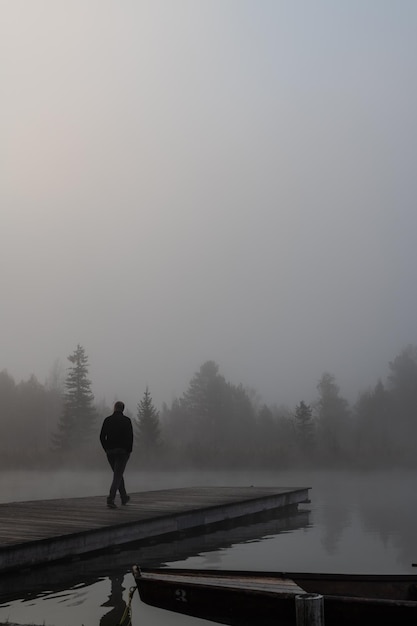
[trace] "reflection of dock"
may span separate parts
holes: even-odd
[[[144,492],[133,494],[129,506],[113,510],[105,507],[105,498],[99,497],[37,501],[0,504],[0,572],[71,557],[146,538],[166,535],[274,509],[297,509],[298,504],[308,501],[308,488],[212,487],[198,487]]]
[[[106,550],[100,553],[64,563],[52,563],[38,568],[28,576],[28,581],[24,586],[26,599],[34,599],[42,595],[45,591],[60,592],[76,587],[86,587],[93,584],[103,577],[120,577],[131,571],[132,565],[138,563],[145,567],[159,567],[167,563],[181,560],[204,553],[213,552],[230,547],[237,544],[260,540],[269,536],[305,528],[309,525],[309,511],[299,511],[287,512],[274,510],[242,517],[238,519],[219,523],[212,527],[195,529],[176,535],[170,535],[156,539],[147,539],[121,547],[119,552]],[[22,572],[11,572],[4,576],[0,576],[0,601],[22,598]]]

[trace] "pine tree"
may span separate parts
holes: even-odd
[[[351,434],[350,411],[348,401],[340,395],[339,387],[336,383],[335,378],[332,374],[325,372],[322,376],[317,386],[319,393],[319,398],[316,404],[316,408],[318,427],[318,444],[320,445],[322,453],[332,460],[341,460],[346,453],[351,449]]]
[[[295,418],[296,433],[297,439],[301,449],[304,453],[310,453],[312,448],[314,437],[314,425],[312,415],[312,408],[303,401],[301,401],[296,407],[294,418]]]
[[[160,445],[160,434],[159,413],[155,407],[150,393],[147,386],[141,401],[138,404],[136,434],[140,449],[143,451],[150,452],[155,450]]]
[[[58,426],[58,432],[53,435],[52,441],[55,448],[64,451],[69,451],[83,446],[91,440],[97,415],[96,410],[93,404],[94,397],[91,391],[91,382],[88,378],[88,358],[83,347],[79,343],[73,354],[67,357],[71,364],[65,382],[66,391],[63,400],[63,411]]]

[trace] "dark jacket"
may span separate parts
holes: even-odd
[[[133,445],[133,430],[131,420],[121,412],[114,412],[113,414],[105,418],[100,433],[100,441],[105,451],[117,449],[124,449],[127,453],[131,453]]]

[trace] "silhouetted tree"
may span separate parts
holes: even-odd
[[[56,396],[36,379],[32,374],[27,381],[22,381],[17,384],[7,371],[2,371],[0,375],[0,402],[2,409],[2,418],[0,422],[0,465],[9,466],[29,467],[47,463],[49,455],[52,428],[56,428],[57,412],[62,404],[56,402]]]
[[[225,395],[224,408],[225,410],[223,418],[220,424],[220,440],[224,440],[224,452],[230,455],[230,461],[235,465],[240,465],[243,463],[246,467],[249,462],[256,463],[256,458],[254,451],[254,445],[256,442],[256,432],[257,428],[256,415],[248,390],[242,384],[236,385],[227,382],[227,394]],[[252,453],[248,456],[248,450]]]
[[[52,436],[57,427],[58,417],[62,414],[64,393],[65,393],[65,368],[61,361],[56,359],[53,364],[46,380],[45,387],[48,393],[48,411],[45,417],[45,427],[47,435],[48,447],[49,448]]]
[[[19,446],[22,454],[24,451],[27,456],[35,456],[45,449],[50,433],[48,423],[48,415],[51,404],[51,396],[46,389],[37,379],[33,374],[27,381],[22,381],[16,386],[15,390],[16,416],[14,429],[17,442],[20,442]]]
[[[334,376],[326,372],[322,376],[317,386],[319,393],[319,398],[316,405],[318,428],[318,443],[322,454],[322,458],[333,461],[341,461],[345,457],[347,452],[351,449],[351,426],[349,422],[349,406],[347,400],[340,396],[340,392]]]
[[[226,384],[225,379],[219,375],[219,366],[213,361],[207,361],[201,366],[199,371],[192,377],[188,388],[183,397],[185,403],[190,414],[196,419],[204,423],[208,424],[216,420],[222,399],[222,390]]]
[[[138,404],[137,417],[137,421],[135,427],[135,432],[137,439],[139,450],[148,454],[154,452],[158,447],[160,443],[160,434],[159,413],[155,407],[150,393],[147,386],[141,400]]]
[[[16,450],[17,440],[14,434],[15,430],[16,412],[16,385],[14,380],[7,370],[0,371],[0,397],[1,409],[0,432],[0,443],[1,449],[0,462],[3,462],[8,455],[8,451],[12,449],[12,454],[16,454]],[[10,460],[7,457],[7,462]]]
[[[251,447],[256,458],[256,461],[259,466],[273,466],[277,464],[277,458],[279,455],[281,442],[278,435],[277,421],[271,408],[264,403],[258,411],[256,429],[256,436],[252,442]]]
[[[416,386],[417,378],[417,346],[409,344],[393,361],[389,362],[390,373],[388,378],[389,384],[391,389],[406,399],[410,397],[414,399],[417,395],[417,390]]]
[[[388,386],[392,408],[392,419],[395,424],[392,435],[402,453],[403,460],[405,461],[407,456],[411,462],[415,457],[415,442],[417,435],[417,347],[410,344],[391,362],[389,363],[390,373],[388,377]]]
[[[397,445],[395,439],[392,426],[392,399],[390,393],[379,380],[374,389],[361,393],[354,407],[354,413],[356,420],[356,444],[355,448],[360,462],[367,466],[386,464],[393,461],[398,455]]]
[[[194,444],[200,443],[207,449],[215,450],[221,435],[222,422],[225,418],[225,410],[227,391],[227,384],[223,376],[219,375],[219,366],[213,361],[207,361],[202,365],[197,373],[192,377],[187,390],[183,396],[181,404],[188,417],[188,433],[186,437]]]
[[[296,407],[294,416],[297,442],[304,455],[311,456],[313,451],[314,439],[314,424],[312,414],[313,413],[312,408],[303,401],[301,401]]]
[[[63,451],[71,451],[88,443],[92,437],[97,416],[96,410],[93,404],[94,397],[91,391],[91,382],[88,378],[88,358],[83,347],[79,343],[73,354],[67,357],[72,364],[68,372],[65,382],[66,391],[64,395],[62,415],[58,424],[58,432],[53,435],[53,447]]]
[[[273,414],[271,408],[264,404],[263,404],[258,413],[257,420],[257,425],[258,439],[262,447],[264,443],[271,442],[275,439],[276,432]]]
[[[237,465],[242,461],[247,464],[247,449],[254,444],[256,422],[254,409],[248,391],[241,385],[237,386],[227,382],[219,372],[219,366],[213,361],[206,361],[193,376],[186,391],[180,399],[174,401],[170,410],[165,406],[163,413],[163,427],[169,447],[182,455],[180,459],[202,466]]]

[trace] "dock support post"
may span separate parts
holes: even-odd
[[[296,626],[324,626],[324,605],[323,596],[319,594],[310,594],[306,593],[295,596],[296,620]]]

